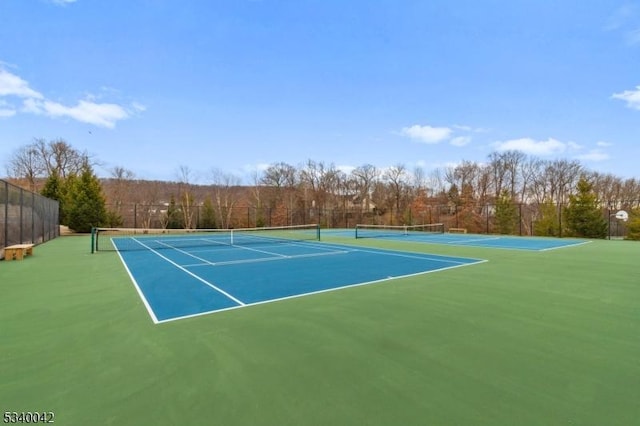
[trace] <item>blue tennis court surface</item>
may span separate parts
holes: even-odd
[[[387,232],[376,230],[375,235],[367,238],[377,238],[401,241],[417,242],[461,246],[468,246],[492,248],[521,250],[534,251],[546,251],[589,243],[590,241],[572,238],[530,237],[495,235],[473,234],[429,233],[419,232],[409,232],[405,233],[393,231]],[[345,229],[343,230],[336,230],[322,231],[328,234],[345,237],[355,237],[355,230]]]
[[[160,248],[152,248],[148,243],[145,250],[120,251],[119,254],[154,322],[158,323],[327,291],[464,266],[484,262],[483,260],[375,249],[315,242],[268,242],[245,245],[218,245],[187,248],[174,247],[164,240]],[[114,238],[115,247],[123,243]]]

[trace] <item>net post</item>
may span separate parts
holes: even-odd
[[[230,245],[233,245],[234,243],[234,231],[232,228],[230,231]]]
[[[317,224],[316,227],[316,232],[317,240],[320,241],[321,239],[320,224]]]
[[[92,227],[91,230],[91,254],[95,253],[94,252],[94,250],[95,244],[94,246],[95,240],[95,227]]]

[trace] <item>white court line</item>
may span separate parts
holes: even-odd
[[[304,247],[308,248],[311,247],[318,250],[330,251],[335,250],[336,245],[332,246],[331,244],[314,241],[310,241],[306,242],[291,242],[284,244],[291,246]],[[343,249],[349,246],[338,246],[342,249],[340,251],[349,251]]]
[[[455,257],[442,256],[441,258],[434,258],[416,253],[416,255],[384,249],[364,249],[360,246],[353,246],[341,244],[313,243],[286,244],[290,245],[298,245],[306,247],[311,247],[321,250],[327,250],[327,253],[316,253],[305,255],[298,255],[294,257],[308,257],[339,254],[347,254],[353,252],[361,252],[433,261],[454,264],[451,266],[398,276],[393,276],[371,281],[346,285],[278,298],[249,303],[243,302],[227,293],[221,289],[192,273],[143,243],[135,238],[132,239],[181,270],[236,302],[239,305],[230,307],[161,320],[158,320],[132,275],[129,273],[141,297],[155,324],[175,321],[244,307],[264,304],[317,294],[392,280],[398,278],[403,278],[483,263],[488,260],[467,258],[474,261],[470,263],[455,261]],[[283,260],[291,257],[279,257],[275,258],[264,258],[264,261],[277,260]],[[192,266],[205,266],[211,262],[204,261],[207,263]],[[237,262],[255,262],[255,259]],[[126,264],[118,252],[127,270]]]
[[[144,294],[140,288],[135,278],[129,269],[121,254],[121,252],[117,250],[116,246],[116,251],[128,274],[132,281],[137,292],[138,293],[154,324],[158,324],[159,321]],[[112,245],[114,245],[112,239]]]
[[[300,247],[311,248],[322,251],[335,251],[335,248],[332,248],[330,244],[319,243],[313,242],[297,242],[291,241],[289,242],[280,242],[268,244],[263,244],[267,247],[274,247],[291,246]],[[192,253],[208,252],[213,251],[205,246],[201,249],[191,250]],[[235,248],[246,248],[246,246],[240,245],[234,245],[219,243],[220,245]],[[340,251],[345,251],[343,246]]]
[[[195,255],[190,252],[178,248],[159,240],[155,240],[156,242],[169,248],[177,251],[201,261],[207,264],[213,266],[226,263],[228,262],[213,262]],[[230,247],[243,249],[270,255],[285,258],[291,257],[278,253],[246,247],[239,245],[231,245],[220,243],[214,240],[206,239],[201,239],[204,241],[218,244],[223,245]]]
[[[335,251],[320,253],[315,253],[300,255],[284,255],[279,253],[247,247],[240,245],[234,245],[222,244],[224,246],[252,251],[275,256],[275,257],[251,259],[242,259],[230,261],[213,262],[195,255],[190,252],[177,248],[159,240],[153,240],[156,242],[200,261],[204,263],[186,265],[182,265],[183,267],[214,266],[243,263],[248,263],[288,259],[293,259],[301,257],[310,257],[327,255],[348,253],[348,251]],[[279,243],[277,244],[272,244],[269,246],[278,247],[283,245],[292,246],[310,247],[309,245],[301,244],[286,243],[286,244]],[[311,245],[315,249],[320,249],[327,250],[327,247],[318,247]],[[143,244],[134,238],[131,239],[141,244]],[[205,239],[202,241],[211,241],[206,239]]]
[[[365,282],[352,284],[336,287],[305,293],[298,294],[279,298],[244,304],[245,305],[225,308],[192,314],[159,321],[158,323],[164,323],[207,315],[241,308],[260,305],[297,298],[319,294],[356,287],[377,283],[388,281],[401,278],[405,278],[415,276],[457,268],[488,262],[487,260],[479,260],[473,263],[468,263],[420,272],[399,276],[391,277]]]
[[[242,306],[246,305],[245,303],[211,283],[207,281],[195,274],[189,271],[183,267],[179,265],[170,259],[164,256],[155,250],[146,245],[134,237],[133,240],[168,262],[189,275],[227,297]]]
[[[358,246],[330,244],[326,244],[327,247],[342,248],[348,247],[347,252],[361,252],[382,255],[387,255],[410,258],[429,260],[437,262],[463,264],[471,264],[469,263],[455,261],[455,256],[450,256],[442,255],[438,257],[431,257],[427,254],[415,253],[415,255],[411,254],[406,254],[412,252],[390,250],[384,249],[364,249],[363,246]],[[477,261],[485,261],[484,259],[480,259],[464,257],[466,259]]]
[[[261,250],[244,246],[240,245],[235,245],[234,243],[233,247],[235,247],[246,250],[251,251],[267,254],[284,258],[287,258],[291,256],[289,256],[278,253],[270,252],[265,250]]]
[[[155,242],[177,251],[201,261],[212,265],[213,263],[203,258],[196,256],[191,253],[173,246],[165,243],[165,242],[158,240],[154,240]],[[141,244],[139,240],[138,242],[135,238],[132,238],[136,241]],[[147,245],[145,247],[150,249]],[[203,241],[207,241],[209,240],[205,240]]]
[[[447,244],[454,244],[452,245],[461,244],[465,244],[471,242],[481,242],[493,240],[499,240],[503,238],[501,237],[487,237],[489,238],[484,238],[466,239],[447,242]]]
[[[350,251],[333,251],[331,252],[317,253],[313,253],[280,257],[259,258],[253,259],[243,259],[230,261],[226,261],[211,263],[208,262],[206,263],[183,265],[185,267],[216,266],[220,266],[236,264],[244,264],[262,262],[277,261],[281,260],[314,257],[326,256],[331,255],[346,254]]]
[[[543,249],[538,250],[540,251],[548,251],[560,249],[577,246],[588,244],[593,242],[591,241],[584,241],[586,242],[581,242],[563,245],[561,246],[552,247]]]

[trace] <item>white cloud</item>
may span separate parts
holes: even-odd
[[[73,3],[74,3],[78,0],[51,0],[52,3],[59,5],[65,5]]]
[[[124,108],[118,105],[105,103],[100,104],[84,100],[80,100],[77,105],[70,107],[48,100],[40,100],[28,99],[23,102],[24,107],[22,111],[30,113],[49,116],[54,118],[65,117],[71,118],[77,121],[103,127],[114,128],[117,121],[128,118],[130,115]]]
[[[0,69],[0,96],[14,96],[22,98],[27,98],[42,99],[43,95],[36,91],[30,88],[28,82],[17,76],[5,70]]]
[[[452,146],[461,147],[468,145],[472,142],[472,136],[469,134],[486,132],[489,130],[482,128],[475,128],[465,125],[453,125],[449,127],[435,127],[428,125],[415,125],[402,128],[399,134],[426,144],[437,144],[446,141]]]
[[[489,131],[489,129],[483,128],[474,128],[470,126],[464,125],[453,125],[452,127],[457,130],[459,130],[471,133],[485,133]]]
[[[351,165],[338,165],[337,164],[336,169],[348,175],[354,170],[356,169],[356,167]]]
[[[450,161],[448,162],[447,162],[440,164],[437,165],[438,168],[453,169],[454,169],[461,165],[463,163],[459,161]]]
[[[20,112],[46,116],[56,118],[66,117],[81,122],[109,128],[113,128],[118,121],[128,118],[135,114],[146,110],[145,106],[136,102],[132,103],[129,109],[114,103],[102,103],[94,102],[95,96],[88,95],[85,100],[79,100],[75,106],[68,106],[48,99],[39,92],[31,88],[28,82],[18,76],[0,68],[0,117],[10,117],[17,113],[16,109],[9,106],[1,97],[18,97],[23,99]]]
[[[434,127],[427,125],[423,126],[419,125],[414,125],[410,127],[406,127],[401,130],[401,134],[410,138],[415,139],[428,144],[436,144],[449,138],[452,132],[451,128],[443,127]]]
[[[451,145],[460,147],[468,145],[471,142],[472,138],[468,136],[459,136],[451,139],[450,142]]]
[[[10,105],[5,101],[0,99],[0,118],[5,118],[10,117],[16,114],[16,110]]]
[[[255,174],[259,174],[264,171],[268,169],[271,165],[272,164],[262,162],[261,163],[249,164],[244,164],[242,167],[241,171],[239,171],[239,174],[245,175],[252,176]]]
[[[636,90],[628,90],[618,93],[614,93],[612,96],[613,99],[617,99],[625,101],[627,103],[627,107],[640,110],[640,86],[636,86]]]
[[[564,153],[569,148],[577,149],[578,145],[571,143],[564,143],[555,139],[550,138],[545,141],[539,141],[529,138],[522,138],[505,141],[500,141],[493,144],[498,151],[504,151],[515,150],[523,152],[527,154],[542,156],[547,156]]]
[[[611,156],[600,149],[593,149],[586,153],[576,156],[577,159],[585,161],[597,162],[602,161],[608,160]]]
[[[272,165],[269,163],[259,163],[254,166],[253,166],[255,170],[262,171],[266,171]]]
[[[611,158],[604,148],[613,145],[606,142],[596,142],[597,148],[584,152],[584,147],[574,142],[562,142],[552,138],[540,142],[530,138],[522,138],[501,142],[497,142],[493,145],[498,151],[515,150],[528,154],[541,157],[568,154],[578,160],[593,162],[598,162],[607,160]]]
[[[84,100],[80,100],[76,106],[70,107],[54,102],[46,100],[40,106],[45,115],[52,117],[68,117],[81,122],[109,128],[113,128],[117,121],[128,118],[129,116],[128,112],[120,106],[115,104],[104,103],[100,104]]]
[[[27,113],[38,114],[42,114],[43,112],[41,108],[40,107],[40,101],[33,99],[25,99],[23,102],[23,107],[21,111],[22,112]]]
[[[577,151],[582,149],[584,148],[580,145],[574,142],[570,141],[571,142],[567,142],[566,145],[570,150]]]
[[[132,105],[131,105],[134,110],[138,112],[142,112],[146,111],[147,107],[137,102],[133,102]]]

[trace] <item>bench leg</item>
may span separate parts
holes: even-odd
[[[6,261],[17,260],[22,260],[25,256],[25,250],[23,249],[5,249],[5,259]]]

